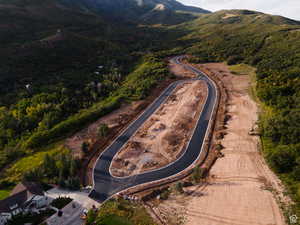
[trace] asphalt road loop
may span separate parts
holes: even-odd
[[[110,166],[113,158],[143,124],[160,106],[171,95],[178,85],[187,81],[177,81],[173,83],[167,88],[163,92],[145,111],[142,115],[131,124],[128,127],[120,136],[115,139],[112,143],[99,157],[94,167],[93,174],[94,183],[92,192],[90,193],[90,197],[100,202],[103,202],[113,196],[114,194],[139,185],[167,178],[175,175],[181,172],[190,166],[199,156],[202,152],[202,147],[213,112],[215,106],[217,95],[217,91],[213,81],[200,71],[195,68],[188,65],[183,65],[180,61],[182,57],[176,57],[172,60],[178,64],[182,65],[187,69],[199,75],[197,79],[206,82],[208,89],[207,99],[197,123],[189,143],[183,155],[174,162],[165,167],[155,170],[128,177],[122,178],[113,177],[109,171]]]

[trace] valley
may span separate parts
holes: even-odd
[[[300,217],[300,112],[300,42],[300,21],[249,10],[223,10],[215,12],[200,8],[185,5],[175,0],[44,0],[0,0],[0,225],[23,225],[24,220],[38,224],[49,215],[54,224],[60,213],[52,210],[50,201],[44,212],[34,208],[40,216],[31,216],[31,208],[17,197],[15,188],[28,183],[41,189],[38,194],[53,193],[67,197],[58,201],[73,202],[66,207],[67,215],[74,210],[72,220],[79,224],[104,224],[183,225],[206,224],[210,225],[229,224],[297,224]],[[15,218],[11,217],[15,204],[18,212],[25,212]],[[71,225],[68,221],[61,218],[62,225]],[[74,200],[68,199],[68,193]]]

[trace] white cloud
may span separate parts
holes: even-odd
[[[224,9],[246,9],[259,11],[276,15],[280,15],[294,19],[300,20],[300,1],[298,0],[241,0],[177,0],[183,3],[189,5],[199,6],[199,7],[213,11]]]

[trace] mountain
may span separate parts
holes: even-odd
[[[136,22],[140,22],[150,24],[156,23],[169,24],[175,24],[179,23],[184,22],[193,18],[190,14],[191,13],[203,14],[210,13],[209,11],[199,8],[190,6],[186,6],[174,0],[108,0],[61,0],[62,4],[74,8],[79,8],[84,11],[88,11],[103,15],[117,19],[124,19],[128,21]]]

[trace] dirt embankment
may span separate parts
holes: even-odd
[[[260,141],[258,136],[248,135],[256,125],[258,117],[258,108],[256,104],[249,96],[248,91],[250,84],[250,80],[249,76],[238,76],[232,75],[224,64],[218,63],[216,64],[206,64],[201,67],[210,73],[213,73],[221,79],[227,91],[228,99],[226,110],[226,125],[222,132],[225,136],[222,135],[220,143],[224,148],[222,152],[225,156],[217,160],[212,168],[206,182],[192,187],[184,188],[185,194],[179,195],[171,195],[168,200],[161,202],[155,209],[168,223],[168,225],[178,224],[193,225],[250,225],[254,224],[267,225],[280,225],[285,224],[284,217],[276,200],[278,196],[282,196],[283,188],[278,179],[268,167],[265,162],[259,151]],[[275,190],[273,193],[269,190]]]
[[[176,160],[181,154],[193,131],[193,127],[194,127],[198,118],[207,94],[207,88],[204,82],[200,81],[189,81],[178,86],[175,91],[167,100],[145,123],[121,150],[114,159],[111,167],[111,171],[113,175],[122,177],[132,175],[162,167]]]

